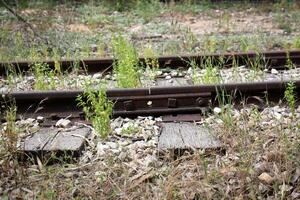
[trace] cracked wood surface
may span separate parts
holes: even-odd
[[[222,146],[221,142],[217,139],[210,129],[202,126],[196,125],[193,123],[170,123],[162,123],[162,129],[158,144],[158,148],[162,150],[179,149],[214,149],[221,148]]]

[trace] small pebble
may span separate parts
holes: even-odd
[[[222,112],[221,108],[217,107],[215,107],[213,111],[214,111],[215,114],[218,114]]]
[[[61,119],[57,121],[55,126],[58,127],[64,128],[70,125],[71,123],[71,121],[67,119]]]
[[[271,74],[278,74],[279,72],[275,69],[271,69]]]
[[[40,116],[39,116],[36,118],[39,123],[43,122],[44,121],[44,117]]]
[[[165,79],[170,80],[172,77],[169,75],[168,74],[165,78]]]

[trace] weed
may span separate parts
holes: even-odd
[[[265,62],[262,56],[258,53],[255,54],[257,55],[253,58],[251,58],[247,57],[245,62],[247,66],[251,69],[251,72],[247,78],[251,80],[254,80],[257,76],[259,74],[262,72],[262,68],[265,66]]]
[[[256,122],[260,122],[262,118],[261,113],[259,111],[257,106],[254,106],[251,110],[251,115],[255,121]]]
[[[299,49],[300,47],[300,36],[295,37],[292,41],[292,43],[291,47],[297,49]]]
[[[296,87],[294,82],[291,81],[287,83],[286,88],[284,94],[284,98],[287,102],[291,110],[293,115],[295,114],[295,108],[296,98],[295,91]]]
[[[292,26],[292,21],[290,16],[288,15],[283,15],[285,16],[280,15],[276,17],[276,21],[278,24],[278,28],[284,30],[284,31],[286,34],[290,34],[293,31]]]
[[[54,71],[50,70],[47,64],[43,63],[36,63],[32,65],[31,68],[35,77],[34,89],[37,90],[50,90],[55,89],[56,85],[54,75],[55,77],[55,75]]]
[[[214,37],[206,37],[204,41],[204,53],[215,53],[217,50],[217,39]]]
[[[146,23],[147,22],[148,22],[153,18],[159,14],[163,11],[163,6],[159,1],[155,0],[141,0],[137,1],[134,11],[137,15],[142,17]]]
[[[224,123],[225,127],[229,130],[230,130],[234,127],[234,123],[232,113],[233,105],[232,101],[232,97],[229,93],[228,95],[225,90],[221,88],[219,89],[217,89],[217,100],[219,105],[221,109],[220,117],[221,119]]]
[[[200,81],[205,84],[210,84],[219,83],[221,79],[219,75],[218,68],[218,66],[215,66],[213,61],[212,57],[206,57],[208,58],[204,59],[203,65],[205,70],[204,74],[201,78],[200,76]]]
[[[200,83],[199,78],[197,75],[197,72],[199,68],[195,60],[191,60],[189,63],[189,64],[192,68],[192,80],[194,84],[198,84]]]
[[[53,51],[54,65],[54,69],[56,74],[61,75],[62,71],[61,72],[61,67],[59,62],[60,58],[60,56],[57,49],[54,49]]]
[[[155,73],[159,68],[159,63],[157,58],[158,56],[151,46],[150,45],[146,45],[148,46],[144,49],[143,55],[145,59],[145,67],[147,72],[149,72],[146,74],[149,74],[151,80],[154,80],[156,75],[156,73]]]
[[[224,12],[226,13],[223,13],[221,17],[219,19],[219,28],[224,28],[224,30],[227,34],[230,30],[230,24],[231,16],[228,12]]]
[[[294,68],[295,68],[295,66],[292,61],[290,57],[290,55],[288,51],[287,54],[287,61],[285,67],[290,70]]]
[[[221,64],[224,61],[219,60],[214,62],[212,58],[213,57],[208,57],[201,60],[201,65],[203,69],[201,74],[198,75],[199,70],[199,66],[197,64],[194,60],[190,61],[189,63],[192,68],[192,80],[194,84],[201,84],[199,83],[205,84],[209,84],[218,83],[221,81],[221,77],[220,77],[218,68]],[[214,64],[217,63],[216,65]]]
[[[91,89],[91,86],[86,86],[86,88],[83,94],[77,97],[78,105],[83,108],[84,114],[85,112],[86,119],[91,121],[97,133],[99,133],[100,137],[104,139],[107,138],[110,132],[110,119],[112,115],[112,109],[113,105],[111,101],[107,99],[106,92],[106,90],[101,84],[98,90],[98,91]]]
[[[114,73],[115,71],[117,81],[117,85],[122,88],[135,88],[140,86],[141,82],[140,83],[139,61],[136,51],[133,45],[126,40],[126,39],[119,35],[120,36],[116,36],[112,39],[114,55],[117,60],[114,64]]]
[[[17,108],[14,103],[10,107],[9,105],[5,112],[5,115],[6,125],[4,128],[0,138],[2,141],[0,142],[4,144],[2,145],[5,152],[9,152],[12,153],[16,151],[16,146],[18,137],[18,133],[17,129],[15,125]]]
[[[191,30],[192,29],[188,28],[185,30],[184,37],[184,44],[185,50],[186,48],[188,52],[192,52],[193,50],[196,46],[199,41],[198,40],[196,36]]]
[[[123,135],[133,135],[135,133],[139,132],[139,128],[133,125],[129,125],[127,128],[123,128],[121,132]]]
[[[233,80],[235,80],[236,81],[239,75],[238,70],[239,64],[239,60],[234,56],[233,55],[232,62],[233,76]]]

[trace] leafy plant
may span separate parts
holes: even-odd
[[[199,84],[200,82],[200,80],[198,76],[197,77],[197,72],[199,68],[195,60],[191,60],[189,63],[189,64],[192,68],[192,80],[194,84]]]
[[[54,49],[53,52],[54,66],[54,67],[56,74],[61,75],[62,71],[61,72],[61,67],[59,62],[60,56],[57,49]]]
[[[217,41],[216,37],[212,36],[213,37],[206,37],[204,41],[204,52],[207,53],[215,53],[217,50]]]
[[[260,72],[261,74],[262,69],[265,65],[264,64],[264,58],[258,53],[255,54],[257,55],[253,58],[251,58],[247,57],[245,62],[247,66],[251,69],[251,73],[250,73],[248,78],[251,80],[255,79]]]
[[[292,41],[292,43],[291,47],[297,49],[299,49],[300,47],[300,36],[296,36]]]
[[[78,105],[83,108],[83,110],[85,114],[86,119],[91,121],[97,133],[99,133],[100,137],[104,139],[107,138],[110,132],[110,119],[112,115],[112,111],[113,105],[111,101],[107,99],[106,93],[106,89],[102,86],[100,85],[98,91],[93,90],[90,86],[86,86],[86,88],[83,94],[77,97]]]
[[[217,100],[219,105],[221,109],[220,117],[221,119],[224,123],[225,127],[229,129],[229,130],[234,127],[234,122],[232,114],[233,104],[232,99],[232,95],[228,94],[227,93],[224,89],[221,88],[219,89],[216,88],[217,92]]]
[[[294,68],[295,67],[290,57],[289,51],[288,53],[287,51],[287,56],[286,67],[290,70]]]
[[[185,29],[184,34],[184,39],[183,37],[184,41],[183,39],[185,49],[189,52],[192,52],[193,50],[196,46],[199,41],[198,40],[196,35],[192,32],[190,28],[186,28],[188,29]]]
[[[135,49],[133,45],[120,35],[119,36],[115,36],[112,40],[114,55],[117,60],[114,64],[114,71],[116,75],[117,83],[118,86],[122,88],[135,88],[139,86],[140,86],[141,82],[140,83],[139,62],[138,56]]]
[[[139,128],[134,126],[135,125],[131,125],[126,128],[123,128],[121,132],[123,135],[131,135],[135,133],[139,132]]]
[[[218,70],[218,67],[214,65],[212,57],[206,57],[208,58],[204,59],[203,64],[205,70],[204,75],[200,79],[202,83],[208,84],[219,83],[221,78],[220,78]]]
[[[54,75],[55,77],[55,75],[54,71],[49,69],[48,65],[44,63],[36,63],[32,65],[31,68],[35,77],[34,89],[37,90],[48,90],[55,89],[56,85]]]
[[[9,106],[4,113],[5,115],[6,125],[2,132],[1,131],[1,135],[0,139],[3,140],[0,142],[4,144],[2,145],[0,145],[4,147],[3,149],[8,152],[14,152],[16,149],[16,145],[18,137],[17,132],[18,134],[17,129],[15,125],[17,108],[14,104],[10,106]]]
[[[296,101],[295,92],[296,87],[294,82],[291,81],[287,83],[286,88],[284,93],[284,97],[288,104],[291,110],[293,115],[294,115],[295,111],[295,105]]]
[[[143,55],[145,59],[145,66],[147,74],[149,75],[151,80],[154,80],[156,75],[155,73],[159,68],[159,63],[157,57],[159,56],[154,51],[150,45],[148,45],[144,50]]]

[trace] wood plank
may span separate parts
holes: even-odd
[[[162,129],[161,134],[159,138],[158,147],[161,150],[184,149],[217,149],[222,147],[221,143],[215,136],[210,129],[203,126],[196,125],[193,123],[177,123],[171,122],[173,123],[162,123]]]
[[[69,151],[76,152],[82,150],[85,143],[86,139],[91,132],[90,128],[84,127],[79,128],[66,130],[55,128],[43,128],[29,137],[25,138],[21,146],[21,150],[27,152],[33,152],[40,153],[38,152],[63,151]]]

